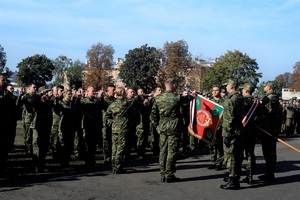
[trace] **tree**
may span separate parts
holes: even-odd
[[[277,77],[276,75],[274,82],[278,83],[277,84],[280,88],[284,88],[289,87],[287,86],[291,84],[290,76],[291,78],[291,73],[287,72],[286,73],[278,75]]]
[[[66,73],[66,75],[69,81],[70,88],[76,89],[83,86],[83,72],[85,68],[85,64],[79,61],[80,60],[75,60],[67,70]]]
[[[27,85],[31,83],[35,83],[38,87],[43,86],[45,85],[47,81],[51,81],[53,76],[52,72],[55,68],[51,60],[44,55],[42,55],[36,54],[36,55],[23,59],[16,67],[20,69],[19,70],[16,77],[16,82],[20,85]]]
[[[107,45],[107,46],[101,43],[98,43],[94,45],[87,51],[87,63],[85,73],[85,77],[84,82],[85,86],[91,85],[97,88],[97,89],[105,87],[105,85],[111,84],[112,82],[111,77],[109,73],[109,69],[110,71],[113,64],[113,55],[115,51],[111,45]]]
[[[5,67],[7,59],[6,56],[6,52],[4,52],[4,48],[3,48],[0,43],[0,73],[6,73],[8,78],[9,77],[10,77],[12,73],[9,69],[10,68]]]
[[[262,74],[257,72],[259,68],[257,63],[255,59],[250,58],[247,54],[244,54],[237,50],[233,51],[229,51],[224,55],[220,56],[217,60],[212,66],[212,67],[207,69],[206,73],[201,82],[205,90],[206,89],[210,89],[214,85],[220,85],[225,82],[229,79],[233,79],[238,82],[239,85],[243,84],[247,82],[250,82],[256,86],[258,84],[259,80],[262,76]]]
[[[64,72],[67,68],[71,66],[72,62],[72,59],[65,57],[67,56],[61,55],[60,56],[56,58],[53,62],[54,67],[55,67],[53,71],[53,75],[56,77],[54,83],[52,84],[57,85],[64,83]]]
[[[107,45],[107,46],[101,43],[96,43],[98,44],[92,45],[92,46],[87,52],[86,58],[88,59],[87,63],[88,67],[93,67],[99,69],[106,69],[111,67],[113,63],[113,56],[115,52],[112,46],[111,45]]]
[[[188,49],[188,44],[184,40],[180,40],[176,42],[170,42],[172,43],[167,42],[164,44],[163,51],[164,56],[162,60],[163,61],[163,65],[165,68],[164,72],[165,71],[167,78],[171,77],[177,79],[179,83],[179,89],[182,89],[184,86],[184,82],[186,69],[190,67],[191,65],[191,61],[192,59]]]
[[[155,47],[149,47],[145,44],[139,48],[134,49],[129,51],[125,56],[125,60],[123,64],[120,68],[120,76],[123,80],[127,87],[132,87],[136,89],[141,88],[147,93],[149,93],[156,87],[156,83],[155,78],[157,74],[160,64],[160,60],[159,53]]]
[[[289,86],[290,88],[295,89],[300,89],[300,61],[296,62],[293,68],[294,69],[293,72],[290,77],[291,83]]]

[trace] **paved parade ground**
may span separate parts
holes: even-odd
[[[51,159],[47,157],[47,167],[48,171],[44,173],[32,173],[30,157],[26,156],[23,152],[22,146],[17,146],[15,152],[10,154],[9,161],[10,170],[8,176],[0,179],[0,200],[12,199],[16,200],[20,199],[24,200],[28,199],[45,200],[55,199],[60,200],[69,200],[80,199],[84,200],[105,199],[118,199],[122,200],[127,199],[133,200],[178,199],[214,199],[218,200],[229,199],[288,199],[295,200],[300,198],[300,154],[280,143],[277,144],[278,160],[276,179],[274,182],[266,183],[258,180],[257,176],[263,173],[264,169],[264,160],[262,156],[261,145],[258,143],[255,150],[257,158],[257,170],[254,176],[254,184],[241,183],[241,189],[234,191],[221,190],[219,185],[224,184],[223,178],[227,171],[226,169],[218,171],[206,169],[210,165],[209,154],[207,148],[202,148],[193,153],[181,154],[177,163],[177,171],[176,175],[181,178],[181,182],[171,183],[161,183],[159,173],[158,158],[153,156],[148,151],[148,159],[142,160],[135,160],[129,161],[125,167],[129,172],[126,174],[112,174],[109,166],[103,164],[100,152],[97,155],[97,165],[89,168],[82,165],[82,161],[72,160],[70,167],[62,170],[56,163],[52,163]],[[296,135],[292,137],[282,139],[300,150],[300,135]],[[242,173],[245,174],[245,168]]]

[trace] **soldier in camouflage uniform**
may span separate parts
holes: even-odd
[[[257,136],[257,130],[255,125],[255,121],[256,115],[259,109],[260,108],[256,108],[256,110],[252,115],[248,122],[244,128],[244,145],[243,145],[246,157],[247,163],[246,167],[247,173],[247,175],[245,179],[243,179],[243,182],[250,184],[254,183],[253,182],[253,174],[256,167],[256,160],[254,152]],[[254,91],[255,87],[253,84],[249,83],[245,83],[244,85],[240,87],[242,90],[242,94],[244,98],[244,107],[246,112],[249,111],[254,101],[254,96],[253,98],[252,94]]]
[[[133,147],[136,151],[136,145],[137,141],[136,136],[136,128],[137,124],[139,124],[140,117],[139,116],[137,103],[137,99],[133,88],[127,88],[126,93],[127,96],[126,97],[127,101],[132,102],[132,106],[130,108],[129,115],[129,130],[127,135],[126,136],[125,156],[125,159],[129,158],[130,155],[132,152]]]
[[[148,138],[153,154],[155,155],[159,155],[159,135],[157,131],[157,127],[155,127],[152,123],[150,118],[149,136],[149,140]],[[157,87],[153,92],[153,96],[150,100],[149,104],[149,108],[150,112],[151,112],[155,98],[158,95],[162,93],[162,89],[159,87]]]
[[[261,102],[263,107],[262,112],[260,118],[260,125],[263,129],[273,135],[271,136],[261,132],[261,142],[263,154],[266,164],[266,170],[265,174],[258,177],[260,180],[269,181],[273,181],[275,178],[275,174],[274,176],[275,171],[277,158],[276,149],[277,140],[278,134],[280,130],[281,121],[280,116],[281,115],[279,105],[279,97],[275,94],[274,89],[275,85],[271,82],[267,82],[264,86],[264,91],[266,92],[266,96],[264,96]]]
[[[27,154],[31,154],[32,152],[32,129],[30,129],[31,124],[35,116],[35,111],[33,105],[33,103],[37,101],[36,99],[37,97],[36,90],[37,92],[37,86],[34,84],[29,84],[29,86],[27,88],[27,93],[20,93],[20,94],[17,100],[17,106],[21,106],[24,105],[24,111],[23,115],[24,119],[24,132],[25,132],[24,136],[25,146],[25,150]]]
[[[76,128],[77,128],[75,124],[77,119],[75,105],[73,100],[72,102],[72,90],[65,90],[63,93],[63,98],[59,103],[55,105],[55,109],[60,112],[61,119],[59,125],[59,129],[58,140],[60,148],[58,150],[59,159],[61,166],[65,167],[69,166],[69,164],[74,147],[74,140]]]
[[[241,173],[241,167],[243,159],[243,134],[242,119],[244,114],[243,103],[243,97],[236,91],[237,83],[233,80],[228,80],[228,82],[224,84],[228,93],[228,95],[224,102],[224,107],[222,129],[222,134],[224,142],[225,147],[224,148],[224,155],[226,152],[227,160],[227,166],[229,170],[229,178],[225,178],[224,180],[229,182],[227,184],[219,186],[223,189],[239,189],[240,187],[239,181]]]
[[[87,89],[87,93],[86,97],[81,99],[80,104],[81,102],[81,109],[83,114],[82,125],[87,152],[86,158],[85,159],[86,165],[94,165],[96,164],[95,159],[95,155],[98,136],[100,134],[101,130],[101,124],[98,122],[101,122],[102,115],[101,114],[101,103],[100,98],[102,94],[101,92],[98,92],[98,97],[95,96],[95,91],[93,86],[89,86]]]
[[[76,120],[75,124],[76,128],[76,132],[74,141],[75,151],[75,156],[79,159],[84,159],[86,155],[86,148],[84,139],[83,135],[82,122],[83,116],[80,103],[81,99],[85,97],[85,92],[83,88],[78,88],[73,98],[73,102],[75,107],[76,113],[75,111]],[[101,137],[102,139],[102,136],[98,136]]]
[[[159,162],[160,166],[161,182],[171,182],[178,181],[179,178],[175,177],[176,167],[176,159],[180,137],[180,133],[182,133],[183,122],[181,117],[180,108],[184,103],[189,103],[187,98],[175,93],[177,87],[177,83],[175,79],[171,78],[165,81],[166,91],[162,93],[155,98],[151,113],[151,119],[152,123],[156,126],[158,131],[160,135],[160,149]]]
[[[122,166],[123,159],[125,151],[126,141],[127,135],[130,129],[130,124],[129,120],[130,114],[129,112],[133,102],[127,101],[125,98],[125,90],[122,86],[115,89],[116,100],[109,105],[105,114],[105,119],[107,120],[107,124],[112,127],[112,173],[118,174],[126,172]]]
[[[115,86],[113,85],[109,85],[107,88],[106,96],[105,94],[102,101],[102,113],[103,119],[102,121],[103,125],[102,130],[103,148],[104,162],[106,163],[110,163],[111,161],[112,142],[111,138],[112,138],[112,126],[107,124],[107,119],[105,118],[106,114],[105,114],[108,107],[111,103],[115,101],[114,93],[115,91]]]
[[[137,103],[138,111],[140,119],[139,122],[140,122],[136,127],[136,134],[137,142],[136,146],[138,159],[143,159],[144,157],[147,141],[149,133],[150,117],[149,103],[148,96],[144,94],[144,92],[142,88],[138,89]]]
[[[52,123],[50,141],[50,148],[52,152],[53,159],[57,160],[57,149],[60,148],[58,139],[59,127],[60,120],[61,118],[60,113],[57,109],[56,111],[56,105],[62,100],[63,96],[64,86],[60,85],[59,86],[55,86],[52,88],[52,92],[53,96],[50,98],[50,102],[52,107]]]
[[[220,118],[216,133],[216,137],[214,143],[210,145],[209,146],[210,153],[211,157],[212,164],[208,167],[208,169],[212,169],[221,170],[224,159],[223,141],[222,132],[222,118]],[[222,106],[223,106],[224,100],[220,95],[220,87],[218,86],[213,86],[212,89],[212,96],[211,100],[216,103]]]
[[[34,118],[32,122],[30,127],[32,130],[33,135],[32,138],[32,146],[33,150],[32,157],[35,168],[35,172],[44,172],[44,164],[49,145],[49,141],[51,132],[52,114],[52,110],[49,99],[47,94],[48,90],[43,86],[39,88],[38,93],[38,98],[34,99],[37,101],[32,102],[32,104],[34,108],[35,113],[34,114]]]
[[[15,98],[13,97],[12,93],[5,89],[5,85],[7,80],[5,75],[4,74],[0,74],[0,125],[1,129],[0,140],[0,176],[4,175],[5,174],[6,162],[10,146],[9,143],[11,131],[10,130],[13,125],[14,127],[15,121],[15,116],[14,111],[16,106],[15,102]]]

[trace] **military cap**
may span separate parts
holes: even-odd
[[[232,79],[228,79],[227,81],[228,82],[221,84],[225,86],[229,85],[233,85],[235,88],[237,86],[237,82],[236,81]]]
[[[267,81],[267,82],[263,84],[263,87],[270,86],[268,87],[274,88],[275,84],[271,81]]]
[[[253,93],[255,89],[255,86],[253,84],[249,83],[245,83],[245,84],[238,88],[243,89],[244,89],[250,92],[251,93]]]
[[[226,90],[225,89],[221,89],[221,93],[226,93]]]
[[[39,86],[38,93],[39,94],[45,93],[51,90],[49,88],[48,90],[45,86],[41,86],[40,88]]]

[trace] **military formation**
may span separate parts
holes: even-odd
[[[19,96],[15,97],[11,90],[11,85],[7,83],[5,75],[0,74],[0,124],[1,128],[0,141],[0,169],[1,175],[5,175],[8,154],[13,150],[17,120],[22,120],[24,132],[24,151],[31,156],[35,172],[40,173],[45,171],[45,155],[50,154],[55,162],[59,163],[62,168],[69,166],[73,154],[77,159],[84,160],[86,166],[92,166],[96,164],[95,156],[97,149],[102,150],[104,163],[111,166],[112,173],[116,174],[127,173],[124,164],[132,159],[141,160],[146,159],[146,149],[151,149],[154,155],[159,155],[160,181],[164,183],[177,182],[181,180],[176,175],[176,160],[179,153],[183,154],[194,150],[204,143],[188,133],[187,128],[189,124],[189,102],[195,98],[187,91],[176,93],[178,84],[175,79],[170,78],[165,81],[164,92],[159,86],[150,94],[145,94],[141,88],[136,91],[132,88],[115,87],[114,85],[109,85],[103,90],[95,91],[95,87],[91,86],[75,90],[67,90],[61,85],[48,89],[43,86],[38,88],[35,84],[29,84],[25,90],[21,90]],[[257,178],[266,181],[271,181],[275,180],[276,160],[276,149],[277,137],[281,134],[289,135],[294,134],[299,134],[299,112],[300,108],[298,100],[288,106],[275,95],[273,82],[267,82],[264,86],[265,96],[259,99],[252,94],[256,88],[250,83],[239,86],[235,80],[229,80],[222,86],[212,86],[211,93],[205,92],[204,96],[224,107],[223,114],[219,121],[214,142],[208,146],[211,157],[211,164],[208,169],[222,170],[227,169],[229,174],[222,180],[226,182],[219,187],[226,190],[240,189],[240,181],[252,184],[256,166],[254,150],[257,140],[261,141],[263,154],[266,164],[265,173]],[[247,176],[241,180],[242,162],[246,159]],[[268,132],[271,136],[260,131],[261,130]]]

